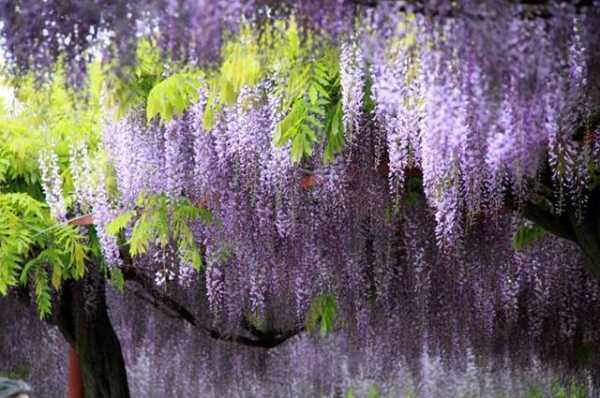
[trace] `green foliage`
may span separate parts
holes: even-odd
[[[12,368],[4,369],[0,370],[0,377],[2,377],[15,380],[28,380],[30,376],[30,370],[26,368],[20,367],[14,367]]]
[[[248,24],[242,27],[238,36],[224,45],[222,52],[223,62],[217,73],[214,74],[210,80],[208,102],[204,123],[207,130],[211,129],[214,119],[214,113],[220,105],[231,105],[235,103],[242,87],[252,87],[267,75],[273,74],[282,76],[286,75],[302,56],[309,55],[310,37],[309,35],[302,47],[297,25],[295,19],[291,18],[287,24],[281,20],[272,25],[267,25],[260,33],[254,30]]]
[[[575,348],[576,359],[579,364],[589,365],[593,363],[598,363],[600,360],[600,353],[594,344],[587,343],[580,343]]]
[[[110,275],[111,281],[116,288],[121,291],[123,291],[125,285],[125,281],[123,273],[120,268],[116,267],[112,267],[110,270]]]
[[[401,202],[404,206],[409,207],[413,206],[423,199],[422,184],[422,177],[418,176],[414,176],[408,175],[405,180],[405,184],[403,193],[401,197]]]
[[[206,208],[195,206],[188,198],[180,198],[175,201],[171,200],[165,195],[160,195],[141,195],[137,202],[137,209],[124,212],[113,220],[107,227],[107,232],[116,236],[135,219],[130,237],[128,241],[129,251],[132,256],[138,256],[146,253],[150,245],[156,243],[163,247],[174,243],[182,260],[191,263],[197,271],[202,267],[202,259],[198,245],[194,237],[191,225],[196,222],[212,223],[212,215]]]
[[[123,66],[119,66],[123,71],[117,75],[113,75],[109,73],[110,97],[110,103],[117,106],[117,117],[122,116],[128,109],[137,108],[147,108],[147,100],[151,91],[163,78],[163,74],[165,70],[165,63],[161,58],[160,50],[150,40],[144,39],[139,42],[137,48],[135,64],[123,70]]]
[[[212,222],[212,214],[204,208],[195,206],[188,198],[183,198],[178,202],[173,211],[172,216],[172,233],[176,238],[180,255],[183,261],[190,263],[198,271],[202,265],[202,259],[192,231],[190,225],[197,220],[201,220],[205,224]]]
[[[110,222],[106,227],[107,233],[111,235],[116,236],[129,225],[135,214],[134,210],[130,210],[122,213]]]
[[[97,63],[90,66],[88,84],[82,91],[74,92],[67,88],[63,71],[59,65],[51,83],[40,87],[30,76],[21,80],[18,87],[9,89],[14,93],[14,105],[11,110],[0,113],[0,294],[6,295],[12,287],[31,283],[41,318],[47,316],[51,310],[51,291],[60,289],[64,280],[81,278],[85,271],[85,262],[89,255],[87,241],[74,226],[53,220],[43,199],[38,161],[41,151],[51,150],[57,153],[66,192],[72,188],[71,177],[68,170],[69,146],[74,142],[85,140],[93,149],[99,140],[103,78],[101,66]]]
[[[258,35],[248,26],[243,26],[238,37],[224,45],[222,52],[223,61],[219,71],[210,78],[207,102],[203,118],[203,125],[206,130],[210,130],[214,124],[215,116],[221,105],[230,105],[234,104],[242,87],[253,87],[266,72],[264,55],[259,47]]]
[[[551,388],[549,392],[545,393],[539,386],[533,386],[529,388],[526,394],[526,398],[543,398],[547,397],[556,398],[585,398],[588,396],[586,392],[586,388],[574,381],[567,383],[554,383]]]
[[[524,225],[517,230],[512,239],[512,245],[515,250],[520,250],[527,246],[532,244],[543,237],[545,234],[545,230],[537,225],[530,226]]]
[[[378,387],[376,385],[372,385],[368,390],[365,395],[362,395],[362,397],[367,398],[380,398],[381,394]],[[349,388],[344,395],[344,398],[358,398],[353,389]]]
[[[73,226],[56,223],[50,216],[45,204],[24,193],[0,193],[0,294],[4,295],[8,293],[8,289],[20,283],[25,285],[30,279],[34,282],[36,300],[41,318],[48,315],[51,309],[50,284],[58,290],[63,280],[81,278],[85,270],[85,262],[87,249],[84,243],[84,239]],[[51,280],[47,275],[51,271]]]
[[[575,383],[571,383],[570,385],[566,386],[557,385],[553,386],[552,390],[552,394],[553,398],[587,398],[586,389],[582,386],[580,386]]]
[[[187,108],[198,100],[198,90],[200,83],[200,79],[198,74],[186,73],[183,72],[174,74],[154,86],[150,91],[148,95],[146,111],[148,121],[152,120],[156,115],[160,115],[162,122],[169,122],[174,116],[181,117]]]
[[[203,128],[208,131],[212,129],[217,116],[223,107],[235,104],[243,87],[252,87],[267,76],[275,78],[275,94],[282,99],[281,109],[285,116],[274,133],[274,142],[278,145],[291,144],[292,161],[298,162],[305,157],[312,156],[315,145],[324,145],[324,160],[331,161],[344,146],[338,51],[331,46],[317,47],[313,45],[311,34],[303,34],[303,40],[293,17],[286,24],[283,20],[268,26],[259,33],[248,25],[242,26],[239,34],[223,46],[222,53],[223,60],[219,69],[206,74],[182,72],[176,73],[161,81],[164,70],[159,67],[151,50],[140,51],[138,63],[147,64],[148,75],[154,77],[145,97],[143,91],[134,87],[130,89],[141,93],[137,96],[147,98],[146,107],[147,120],[151,120],[159,115],[162,121],[166,122],[183,113],[198,97],[198,90],[201,80],[206,82],[207,93],[206,104],[203,115]],[[139,48],[146,48],[150,45],[142,42]],[[147,76],[137,71],[136,76]]]
[[[380,397],[380,393],[378,388],[375,386],[371,386],[368,391],[366,397],[367,398],[378,398]]]
[[[51,149],[58,155],[67,191],[72,187],[71,178],[67,167],[69,158],[69,148],[72,143],[84,140],[94,149],[99,141],[101,126],[101,103],[103,80],[102,71],[98,63],[93,63],[89,69],[88,85],[77,93],[66,87],[63,69],[58,67],[51,84],[39,87],[32,77],[24,79],[17,88],[13,88],[16,103],[14,111],[0,114],[0,187],[5,191],[27,192],[37,199],[43,199],[39,181],[38,159],[41,152]]]
[[[322,338],[334,330],[336,314],[337,314],[337,302],[334,296],[327,294],[323,294],[314,298],[309,308],[306,318],[306,326],[309,331],[315,331],[320,324],[320,334]]]
[[[51,310],[51,299],[47,273],[43,267],[38,267],[33,275],[34,277],[35,293],[36,301],[39,313],[42,318],[50,314]]]
[[[146,38],[139,41],[136,54],[136,61],[133,65],[126,68],[122,66],[104,71],[108,75],[109,95],[109,103],[117,108],[117,117],[121,117],[130,109],[145,109],[147,121],[150,121],[158,116],[163,123],[170,121],[173,117],[180,117],[189,106],[197,101],[199,84],[204,77],[202,72],[196,69],[192,69],[187,66],[178,64],[162,56],[160,50],[153,41]],[[118,74],[112,74],[112,70],[120,70]]]
[[[164,195],[157,195],[147,196],[143,195],[137,200],[141,210],[140,215],[133,227],[131,236],[128,242],[130,249],[130,255],[137,256],[146,253],[151,243],[158,241],[162,247],[169,245],[169,226],[167,212],[167,197]]]
[[[283,103],[283,109],[291,109],[277,127],[273,138],[276,145],[284,145],[290,141],[292,145],[291,150],[292,160],[297,163],[304,157],[312,156],[314,146],[319,142],[325,142],[324,159],[330,162],[343,147],[344,142],[340,88],[339,64],[337,54],[328,50],[325,55],[314,61],[300,66],[300,62],[290,73],[285,92],[286,97]]]
[[[242,28],[239,39],[226,44],[222,50],[223,60],[218,78],[219,80],[219,97],[224,104],[229,105],[234,103],[242,87],[247,86],[252,87],[258,82],[264,72],[261,66],[261,62],[259,58],[259,47],[255,33],[247,26]]]

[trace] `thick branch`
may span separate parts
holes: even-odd
[[[144,289],[154,301],[153,302],[157,307],[161,305],[178,315],[182,319],[194,326],[198,326],[196,320],[193,314],[182,305],[155,287],[153,280],[137,270],[132,266],[126,266],[122,269],[125,280],[132,281],[134,282]]]
[[[576,234],[568,217],[564,215],[558,216],[538,204],[528,201],[521,208],[521,214],[527,219],[533,222],[541,227],[545,230],[561,238],[576,242],[577,240]]]
[[[519,211],[527,219],[535,223],[547,231],[557,236],[571,241],[577,244],[581,249],[586,259],[586,268],[590,273],[596,277],[600,277],[600,188],[596,188],[590,194],[589,203],[581,218],[577,217],[573,209],[567,209],[559,215],[555,214],[547,209],[543,205],[528,201],[519,208],[512,208]]]
[[[184,306],[164,293],[154,285],[153,280],[132,266],[124,266],[123,273],[126,280],[134,282],[143,288],[143,289],[149,296],[138,294],[139,297],[149,302],[159,309],[166,312],[171,316],[175,315],[179,318],[185,321],[211,338],[220,341],[240,344],[245,346],[268,349],[274,348],[282,344],[288,340],[304,331],[304,327],[300,327],[287,331],[274,331],[264,332],[252,327],[249,323],[245,322],[244,326],[253,336],[233,335],[224,334],[215,329],[202,325],[190,311]]]

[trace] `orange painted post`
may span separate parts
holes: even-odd
[[[81,374],[81,371],[77,354],[74,348],[70,347],[69,351],[68,366],[68,398],[83,398],[83,386]]]

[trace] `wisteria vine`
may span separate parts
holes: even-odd
[[[356,4],[339,1],[323,15],[344,15],[326,38],[334,41],[339,70],[339,85],[326,82],[288,100],[284,68],[260,75],[258,82],[218,93],[233,94],[233,102],[214,94],[206,81],[199,82],[199,101],[173,120],[145,120],[136,108],[120,120],[107,124],[102,143],[116,180],[116,193],[108,192],[105,172],[98,173],[94,193],[80,184],[90,172],[84,149],[73,149],[75,193],[80,209],[92,211],[106,263],[114,267],[122,264],[116,237],[106,232],[120,213],[133,214],[118,236],[134,248],[142,221],[153,218],[172,226],[189,203],[212,214],[212,220],[187,217],[188,225],[172,235],[160,232],[133,254],[133,265],[152,273],[160,286],[168,290],[175,280],[185,285],[202,284],[211,324],[230,334],[242,333],[249,323],[259,330],[293,330],[304,323],[316,299],[333,296],[346,340],[386,358],[401,356],[416,375],[426,355],[438,357],[457,369],[468,369],[469,356],[505,358],[524,368],[540,359],[561,366],[574,358],[579,347],[598,344],[598,284],[585,273],[582,255],[573,244],[548,236],[520,251],[509,245],[518,229],[532,227],[519,213],[527,201],[543,199],[555,217],[572,213],[579,222],[585,217],[591,192],[597,188],[600,139],[594,121],[600,98],[600,9],[596,3],[586,7],[550,2],[541,14],[523,4],[462,2],[456,7],[417,7],[408,12],[405,3],[377,2],[360,16],[363,27],[353,32],[347,18],[356,16]],[[333,99],[339,99],[345,144],[332,160],[327,156],[332,137],[321,130],[338,122],[297,103],[336,105]],[[42,160],[45,193],[56,218],[65,218],[54,166]],[[300,108],[307,123],[296,130],[304,139],[273,140],[288,115]],[[191,40],[188,48],[176,42],[171,21],[162,28],[171,51],[198,51],[209,44]],[[203,269],[194,274],[189,250],[201,253]],[[160,212],[150,214],[149,197],[159,197]],[[227,11],[243,15],[246,9],[233,7]],[[327,87],[340,92],[321,93]]]

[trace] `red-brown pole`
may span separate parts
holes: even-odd
[[[69,350],[68,367],[68,398],[83,398],[83,384],[82,382],[81,371],[77,354],[74,348],[71,346]]]

